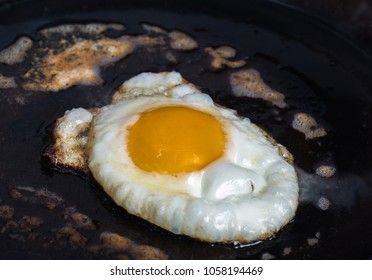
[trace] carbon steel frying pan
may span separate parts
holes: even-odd
[[[28,36],[37,41],[37,29],[63,23],[118,22],[126,25],[125,34],[137,34],[143,32],[140,24],[145,22],[171,29],[182,30],[196,39],[201,46],[196,52],[176,53],[178,64],[167,64],[155,55],[147,56],[139,52],[102,70],[103,84],[98,86],[76,86],[57,93],[28,92],[20,88],[0,89],[0,259],[83,259],[144,258],[157,257],[175,259],[367,259],[372,257],[372,132],[372,105],[371,52],[321,20],[294,9],[268,1],[80,1],[2,1],[0,13],[0,49],[5,48],[21,35]],[[199,86],[219,104],[236,110],[262,127],[293,153],[300,180],[301,200],[295,219],[274,237],[254,244],[230,245],[204,243],[187,237],[171,234],[127,213],[113,202],[92,179],[53,168],[41,154],[51,139],[51,129],[55,120],[71,108],[100,106],[107,104],[113,90],[128,78],[144,71],[165,71],[178,70],[186,79]],[[257,69],[269,85],[285,94],[289,107],[281,110],[262,100],[232,96],[227,77],[233,70],[212,71],[209,67],[209,59],[203,51],[204,46],[233,46],[237,51],[237,57],[248,59],[247,67]],[[326,137],[306,141],[303,134],[291,128],[291,121],[295,112],[305,112],[315,117],[328,133]],[[104,232],[112,232],[131,243],[113,250],[103,246],[102,236]],[[328,179],[315,175],[316,166],[323,163],[336,166],[336,174]],[[29,60],[17,67],[0,64],[0,74],[15,76],[29,66]],[[83,214],[81,227],[75,227],[71,212]],[[145,248],[150,254],[142,254]]]

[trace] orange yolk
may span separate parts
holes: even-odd
[[[140,116],[136,123],[128,129],[128,148],[129,154],[133,162],[140,168],[146,171],[176,175],[182,173],[200,170],[223,155],[225,146],[225,135],[221,124],[213,115],[186,107],[178,106],[171,106],[169,107],[162,107],[144,112]]]

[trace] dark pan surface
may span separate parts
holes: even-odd
[[[160,56],[135,53],[115,64],[102,70],[104,82],[101,86],[77,86],[57,93],[27,92],[20,88],[0,90],[0,206],[10,206],[15,212],[10,220],[0,215],[0,259],[48,259],[141,258],[133,251],[95,253],[87,248],[102,244],[100,237],[101,232],[114,232],[131,240],[136,246],[147,245],[159,249],[170,259],[366,259],[372,257],[372,129],[372,83],[371,77],[372,61],[366,51],[315,19],[276,4],[263,1],[204,1],[196,5],[191,1],[135,1],[66,1],[55,3],[39,1],[25,1],[0,11],[0,49],[4,48],[22,34],[37,38],[36,31],[43,26],[67,22],[89,22],[96,21],[124,23],[127,27],[125,34],[136,34],[142,32],[140,23],[147,22],[169,29],[179,29],[193,36],[201,45],[197,51],[185,53],[176,52],[179,62],[174,65],[165,62]],[[43,150],[50,140],[50,129],[54,121],[71,108],[100,106],[107,104],[113,90],[125,80],[143,71],[167,71],[177,70],[189,81],[202,87],[217,103],[236,110],[262,127],[293,153],[300,179],[301,202],[295,219],[275,237],[252,245],[240,246],[203,243],[186,237],[173,235],[128,214],[112,202],[94,181],[82,177],[52,169],[41,155]],[[248,67],[258,70],[269,85],[285,94],[289,108],[280,109],[260,100],[233,97],[227,77],[236,70],[210,71],[208,58],[203,51],[203,47],[227,45],[236,47],[238,58],[248,58]],[[291,128],[290,124],[295,112],[307,112],[329,131],[326,137],[306,141],[303,134]],[[57,234],[59,229],[71,223],[66,213],[73,208],[88,216],[94,225],[94,229],[84,228],[76,230],[81,242],[74,242],[69,234]],[[313,174],[318,163],[330,163],[338,169],[332,178],[323,178]],[[27,62],[18,68],[0,65],[0,74],[15,75]],[[321,210],[317,204],[322,197],[330,201],[328,210]],[[25,222],[28,216],[39,217],[43,223]],[[48,198],[57,204],[55,208],[47,207]]]

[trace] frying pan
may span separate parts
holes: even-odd
[[[182,30],[196,39],[202,47],[193,52],[177,52],[178,64],[167,64],[155,55],[149,56],[135,53],[123,60],[102,70],[103,83],[98,86],[75,86],[57,93],[31,92],[18,88],[0,90],[0,213],[0,259],[101,259],[124,258],[215,259],[365,259],[372,258],[372,145],[371,140],[372,108],[371,50],[365,37],[355,34],[353,27],[343,34],[343,27],[288,5],[269,1],[161,1],[95,1],[1,1],[0,49],[5,48],[22,34],[37,40],[37,29],[62,23],[117,22],[125,24],[127,34],[142,33],[141,23],[150,23],[171,30]],[[273,237],[251,244],[209,244],[183,236],[174,235],[129,214],[115,204],[92,178],[54,168],[43,156],[43,152],[50,143],[53,124],[67,110],[78,107],[88,108],[107,104],[114,89],[127,79],[144,71],[167,71],[177,70],[188,80],[198,85],[218,103],[236,111],[259,125],[293,153],[301,190],[300,205],[294,220]],[[237,51],[237,57],[247,59],[247,67],[258,70],[266,82],[273,88],[284,93],[289,107],[281,110],[262,100],[232,96],[227,77],[234,69],[211,71],[209,59],[203,52],[204,46],[233,46]],[[310,140],[290,126],[296,112],[305,112],[314,117],[328,131],[325,137]],[[119,248],[105,247],[103,233],[115,234],[131,244]],[[15,76],[29,67],[31,62],[27,60],[19,66],[0,65],[0,74]],[[326,179],[316,175],[315,169],[320,164],[336,166],[336,174]]]

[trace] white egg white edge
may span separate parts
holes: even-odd
[[[131,125],[136,121],[136,117],[127,118],[138,109],[143,108],[143,98],[149,104],[154,104],[159,101],[169,103],[169,97],[146,97],[135,99],[104,107],[99,115],[94,118],[88,143],[89,167],[94,177],[113,200],[129,212],[171,232],[185,235],[209,242],[232,242],[236,241],[244,243],[262,239],[276,233],[294,217],[298,204],[298,181],[294,167],[278,155],[278,147],[272,145],[255,125],[249,126],[252,133],[247,137],[251,140],[256,137],[257,145],[264,147],[264,152],[269,157],[257,157],[256,161],[257,167],[255,171],[261,174],[265,180],[265,186],[256,189],[252,192],[240,193],[219,199],[207,199],[202,197],[208,190],[201,190],[191,188],[185,191],[185,187],[209,177],[205,173],[188,175],[187,182],[179,186],[175,185],[180,179],[172,176],[159,176],[155,174],[144,176],[145,171],[141,171],[133,165],[126,151],[122,148],[126,131],[122,125]],[[204,105],[214,111],[217,107],[204,95],[196,93],[181,95],[172,99],[175,104],[191,104],[205,111]],[[241,137],[240,128],[244,130],[239,118],[234,111],[218,107],[231,123],[238,124],[235,132]],[[236,160],[239,165],[252,167],[253,163],[239,158],[239,151],[233,143],[229,143],[233,152],[226,160]],[[149,182],[149,186],[143,186],[142,182]],[[162,188],[157,187],[157,183],[164,184]],[[249,152],[254,153],[254,149],[247,148]],[[128,170],[134,171],[133,175],[129,175]],[[245,119],[245,123],[249,123],[249,119]],[[124,105],[127,110],[121,110]],[[211,171],[212,176],[216,174]],[[204,98],[203,102],[199,101]]]

